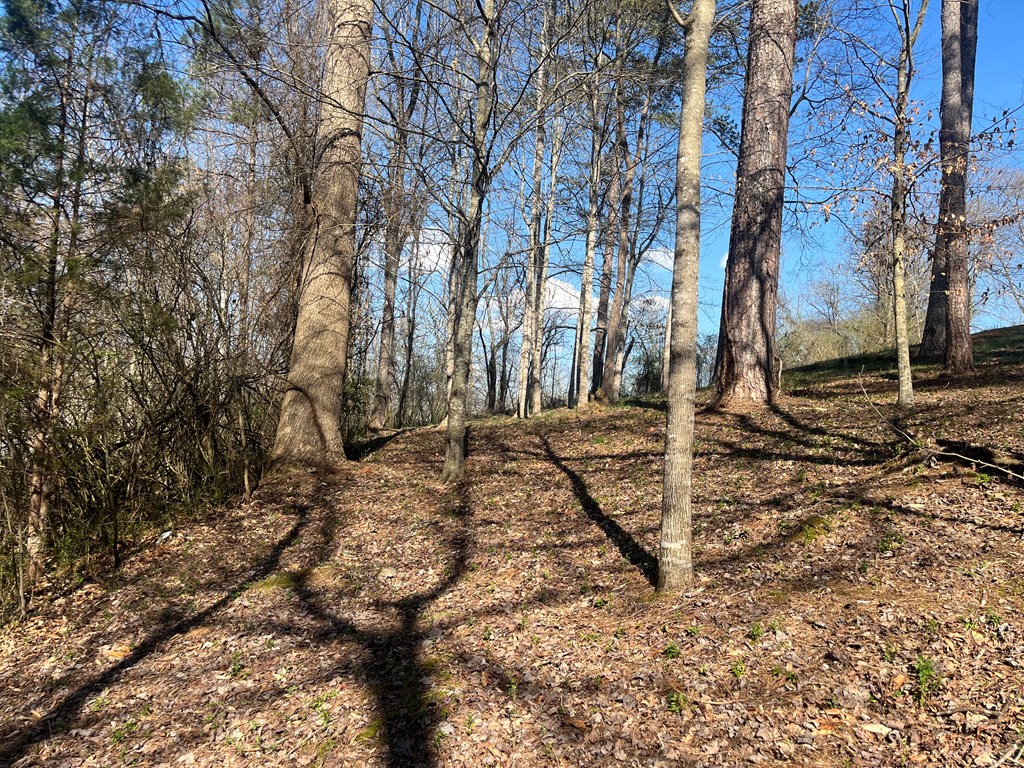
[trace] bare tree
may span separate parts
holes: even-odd
[[[683,89],[678,148],[676,188],[676,232],[672,289],[671,336],[669,362],[669,383],[659,565],[657,589],[661,592],[679,592],[693,583],[693,561],[691,511],[696,377],[701,194],[700,175],[709,43],[715,15],[715,0],[694,0],[690,14],[682,19],[671,5],[683,30],[685,48],[682,73]]]

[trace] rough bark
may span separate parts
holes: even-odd
[[[942,53],[943,87],[940,120],[940,150],[942,165],[939,224],[945,251],[947,282],[944,367],[947,372],[958,374],[974,370],[972,339],[970,331],[971,295],[969,268],[969,233],[967,223],[967,187],[973,102],[975,58],[977,37],[978,0],[944,0],[942,4]],[[946,198],[947,206],[943,210],[942,199]]]
[[[324,151],[306,203],[313,239],[306,249],[299,292],[297,317],[286,385],[271,459],[275,466],[325,464],[345,458],[341,426],[343,390],[346,370],[350,324],[351,281],[356,249],[356,216],[361,157],[362,118],[369,67],[372,5],[368,0],[333,0],[324,4],[329,36],[323,77],[320,133]]]
[[[787,146],[798,9],[796,0],[754,0],[751,14],[738,166],[716,367],[714,402],[718,405],[744,404],[763,405],[772,401],[776,392],[775,335]]]
[[[940,110],[940,154],[942,174],[935,245],[933,253],[929,299],[918,359],[926,361],[944,360],[949,370],[973,368],[973,352],[970,340],[970,292],[967,273],[968,234],[966,226],[966,173],[969,160],[969,145],[972,123],[978,11],[977,0],[943,1],[941,9],[943,82]],[[956,327],[957,337],[953,368],[949,367],[949,346],[948,332],[950,323]],[[956,286],[950,287],[950,258],[954,253],[960,258],[953,267]],[[956,294],[957,305],[951,322],[949,304],[951,291]]]
[[[683,90],[677,162],[676,195],[676,231],[672,288],[672,322],[660,547],[657,587],[659,592],[671,593],[683,590],[694,582],[691,513],[694,425],[700,236],[700,169],[709,41],[715,12],[715,0],[695,0],[690,14],[683,23],[685,49],[682,70]]]

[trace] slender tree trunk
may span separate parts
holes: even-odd
[[[465,470],[466,429],[469,378],[472,353],[472,338],[476,317],[480,244],[484,204],[490,181],[489,130],[494,107],[496,37],[494,0],[482,0],[482,37],[477,48],[478,68],[473,132],[472,177],[467,205],[460,219],[458,241],[458,291],[453,297],[457,304],[453,342],[453,372],[449,397],[446,442],[446,455],[441,477],[442,482],[451,483],[462,479]]]
[[[775,338],[783,202],[798,9],[796,0],[755,0],[752,4],[738,166],[715,379],[715,404],[723,405],[734,403],[766,404],[773,400],[776,391]]]
[[[286,385],[272,456],[274,466],[324,464],[345,458],[341,428],[343,392],[348,352],[352,276],[356,250],[356,219],[361,158],[362,117],[370,62],[370,32],[373,8],[369,0],[331,0],[325,4],[329,36],[323,79],[324,102],[321,107],[320,135],[324,151],[306,202],[313,230],[313,242],[306,249],[299,292],[298,311]]]
[[[715,0],[694,0],[690,14],[684,21],[685,48],[682,69],[683,90],[677,162],[676,197],[676,234],[672,288],[671,343],[660,547],[657,589],[662,593],[680,592],[693,582],[691,505],[694,438],[700,237],[700,171],[709,43],[715,12]]]
[[[573,400],[568,405],[575,408],[586,408],[589,403],[590,391],[590,353],[593,275],[600,224],[599,218],[602,139],[599,126],[600,98],[598,84],[595,77],[591,94],[592,119],[590,170],[588,189],[587,233],[580,292],[579,311],[577,322],[577,341],[574,362],[576,381]]]
[[[902,43],[897,69],[897,87],[893,120],[893,182],[890,201],[890,223],[893,253],[892,276],[894,329],[897,354],[899,386],[897,404],[900,409],[912,408],[914,400],[907,321],[905,264],[906,252],[906,207],[908,192],[906,157],[909,130],[907,111],[911,84],[914,74],[913,49],[923,23],[929,0],[923,0],[919,8],[915,24],[912,28],[908,9],[905,5],[902,14],[892,5],[894,15],[901,28]]]

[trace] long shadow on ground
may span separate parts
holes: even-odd
[[[70,730],[81,716],[83,707],[89,698],[100,693],[145,659],[161,649],[168,641],[204,624],[236,600],[246,585],[268,577],[277,569],[285,552],[298,541],[309,520],[309,506],[293,505],[291,511],[295,519],[290,529],[273,548],[267,557],[243,578],[224,588],[225,594],[215,602],[193,616],[165,624],[139,643],[129,655],[113,666],[85,682],[49,710],[38,722],[12,735],[0,748],[0,766],[11,765],[26,755],[31,747]]]
[[[431,699],[431,671],[419,651],[427,636],[427,629],[421,621],[425,609],[453,588],[467,573],[473,542],[469,523],[472,516],[467,485],[463,483],[458,487],[456,500],[450,512],[458,522],[458,529],[448,543],[450,554],[445,577],[432,589],[380,604],[379,608],[395,610],[401,620],[392,631],[367,631],[333,612],[318,594],[300,580],[294,590],[307,614],[321,624],[325,636],[344,636],[359,642],[369,657],[360,667],[376,700],[380,733],[384,743],[386,764],[394,768],[436,765],[437,759],[434,737],[439,713],[434,711]]]
[[[566,464],[563,458],[556,454],[547,436],[540,436],[545,455],[552,464],[569,479],[574,492],[585,514],[615,545],[621,554],[628,562],[637,567],[652,586],[657,584],[657,559],[650,553],[614,520],[605,514],[581,477]]]

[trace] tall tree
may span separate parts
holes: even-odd
[[[909,137],[909,120],[908,109],[910,89],[914,74],[913,49],[920,32],[928,5],[928,0],[922,0],[915,21],[911,22],[910,0],[902,0],[898,3],[891,1],[890,6],[900,34],[901,46],[896,66],[897,84],[892,114],[893,143],[892,186],[890,200],[890,219],[892,243],[892,280],[895,338],[896,342],[899,382],[897,404],[900,408],[912,408],[914,397],[910,361],[907,316],[906,279],[908,172],[906,159]]]
[[[929,300],[919,357],[924,360],[943,360],[947,371],[962,372],[973,369],[973,353],[970,335],[970,290],[968,273],[969,232],[966,219],[967,173],[969,163],[977,42],[978,0],[943,0],[941,8],[942,62],[942,91],[940,109],[940,154],[942,174]]]
[[[492,181],[491,149],[492,145],[491,122],[494,115],[497,60],[497,16],[494,0],[484,0],[479,5],[479,37],[475,42],[477,65],[471,134],[470,165],[470,181],[464,209],[459,211],[454,257],[451,301],[453,309],[452,338],[452,371],[448,400],[445,459],[441,477],[443,482],[454,482],[461,479],[465,471],[467,416],[473,331],[475,326],[478,297],[479,253],[485,201]]]
[[[754,0],[751,11],[737,177],[723,299],[715,378],[715,404],[723,405],[734,403],[766,404],[773,399],[777,385],[775,337],[787,148],[798,14],[797,0]]]
[[[388,82],[379,98],[384,102],[391,121],[382,200],[382,212],[385,220],[383,241],[384,271],[383,301],[381,310],[380,337],[374,398],[368,424],[371,430],[382,430],[394,413],[392,405],[395,374],[395,325],[397,286],[402,254],[410,236],[420,203],[417,192],[410,189],[409,170],[409,143],[413,130],[412,121],[419,103],[422,84],[421,67],[418,60],[424,46],[420,38],[422,7],[420,2],[416,2],[412,11],[413,18],[408,49],[412,59],[408,64],[400,61],[399,47],[390,24],[382,24],[386,58],[390,67]]]
[[[658,580],[657,587],[660,592],[678,592],[693,582],[691,504],[694,437],[700,236],[700,174],[709,46],[715,12],[715,0],[694,0],[690,13],[684,18],[672,7],[683,30],[685,45],[682,72],[682,94],[676,178],[676,227],[671,304],[671,329],[665,457]]]
[[[348,354],[352,273],[356,250],[356,220],[361,159],[361,137],[367,78],[369,73],[372,8],[371,0],[325,0],[323,8],[327,30],[319,122],[320,161],[304,202],[309,238],[303,259],[295,327],[287,379],[272,456],[275,465],[320,464],[344,458],[342,431],[342,400]]]

